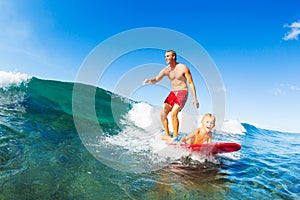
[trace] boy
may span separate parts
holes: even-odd
[[[212,143],[212,130],[215,126],[215,118],[212,114],[208,113],[204,115],[201,120],[201,125],[203,125],[199,128],[198,128],[188,135],[189,136],[180,135],[174,139],[170,137],[168,138],[166,137],[163,139],[168,141],[166,142],[172,143],[176,143],[180,144],[184,143],[189,144],[195,144]]]

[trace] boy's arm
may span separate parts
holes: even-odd
[[[197,129],[195,130],[187,136],[183,138],[179,141],[179,144],[183,144],[182,143],[187,141],[188,140],[192,139],[199,130],[200,129]]]
[[[210,132],[207,137],[207,143],[212,143],[212,133]]]

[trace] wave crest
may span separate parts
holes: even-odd
[[[18,72],[10,72],[0,71],[0,88],[5,89],[7,89],[11,87],[12,86],[19,86],[23,83],[27,83],[32,77],[29,75]]]

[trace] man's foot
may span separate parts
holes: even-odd
[[[173,142],[173,138],[169,136],[165,135],[167,136],[163,136],[162,135],[161,140],[165,140],[166,142],[171,143]]]

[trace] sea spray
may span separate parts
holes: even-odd
[[[31,76],[27,75],[28,74],[23,74],[19,72],[10,72],[0,71],[0,88],[5,89],[6,89],[12,86],[16,86],[17,87],[27,82],[31,79]]]

